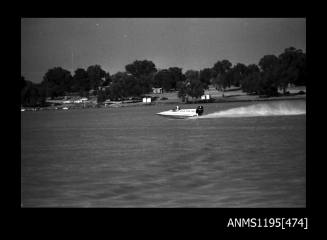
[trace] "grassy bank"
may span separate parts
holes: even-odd
[[[259,101],[266,101],[287,100],[291,100],[306,99],[306,89],[303,85],[298,87],[291,87],[286,90],[290,93],[287,95],[281,95],[277,97],[263,97],[256,95],[249,95],[238,88],[230,88],[225,90],[224,92],[216,90],[213,86],[204,92],[211,96],[211,102],[216,103],[240,102]],[[170,92],[159,94],[149,94],[153,97],[157,97],[157,100],[153,103],[160,104],[182,104],[183,102],[178,98],[177,91],[175,92]],[[302,90],[305,94],[297,94]],[[195,102],[202,102],[198,100],[194,100]],[[190,103],[193,102],[190,98]]]
[[[211,96],[210,103],[218,103],[243,102],[275,101],[284,100],[295,100],[306,99],[306,87],[295,87],[289,88],[286,90],[290,93],[287,95],[281,95],[277,97],[261,97],[257,95],[249,95],[243,92],[238,88],[233,88],[227,89],[223,92],[219,91],[212,87],[205,91],[205,93]],[[148,94],[148,96],[157,97],[151,104],[146,104],[142,102],[124,103],[114,104],[106,106],[103,104],[100,105],[94,104],[83,106],[83,104],[66,104],[59,106],[54,107],[34,108],[24,108],[28,111],[45,110],[63,110],[63,107],[67,107],[69,109],[94,108],[98,107],[102,108],[129,107],[134,107],[148,105],[180,105],[185,104],[178,96],[177,90],[172,92],[165,92],[161,94]],[[193,101],[190,99],[189,104],[196,103],[200,104],[205,103],[197,99]],[[305,94],[297,94],[302,90]]]

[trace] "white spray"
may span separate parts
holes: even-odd
[[[305,101],[297,102],[299,101],[284,101],[282,102],[273,102],[256,104],[243,107],[239,107],[221,111],[212,113],[205,115],[197,117],[200,118],[220,118],[241,117],[247,117],[268,116],[291,115],[299,115],[306,114],[306,105]]]

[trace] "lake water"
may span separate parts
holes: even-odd
[[[175,107],[171,105],[157,105],[116,108],[84,109],[64,111],[21,112],[21,202],[23,207],[306,207],[306,128],[305,101],[301,100],[287,102],[280,101],[257,104],[243,103],[204,104],[204,116],[198,119],[174,120],[161,117],[154,114]],[[197,105],[180,105],[184,108],[193,108]]]

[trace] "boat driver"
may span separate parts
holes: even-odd
[[[179,106],[176,106],[176,111],[180,110]]]

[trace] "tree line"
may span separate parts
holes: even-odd
[[[125,71],[116,73],[112,75],[102,69],[100,65],[91,65],[87,69],[79,68],[75,70],[73,75],[67,70],[60,67],[54,67],[46,72],[41,83],[35,84],[21,76],[21,103],[25,106],[44,106],[46,98],[54,98],[72,93],[82,96],[89,96],[91,89],[98,99],[98,102],[102,102],[107,99],[116,100],[142,96],[151,92],[153,88],[161,88],[165,91],[177,90],[180,98],[184,101],[189,97],[193,98],[197,98],[204,94],[204,92],[211,84],[218,90],[223,91],[232,86],[240,87],[245,92],[249,94],[255,94],[269,96],[277,96],[280,88],[285,94],[288,84],[299,85],[306,85],[306,55],[302,50],[292,47],[288,47],[279,56],[271,55],[266,55],[261,58],[258,64],[252,64],[246,65],[239,62],[233,66],[230,61],[225,59],[218,61],[210,68],[205,68],[199,71],[193,70],[189,70],[183,73],[182,68],[176,67],[171,67],[167,69],[157,69],[154,63],[148,60],[137,60],[125,66]]]

